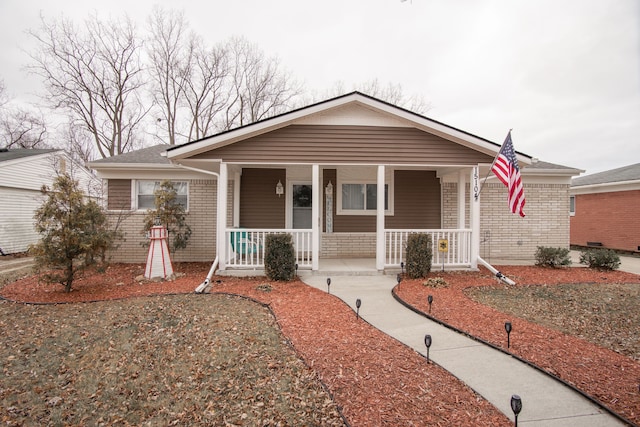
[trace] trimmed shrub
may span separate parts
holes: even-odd
[[[295,255],[291,234],[271,234],[266,236],[265,243],[265,274],[270,280],[279,281],[289,281],[293,279],[295,275]]]
[[[536,260],[535,264],[539,266],[547,266],[555,268],[562,266],[567,266],[571,264],[569,253],[570,252],[568,248],[559,248],[538,246],[535,255]]]
[[[589,249],[581,251],[580,264],[586,265],[590,268],[593,268],[601,270],[615,270],[619,268],[620,264],[620,257],[615,251],[608,249]]]
[[[411,278],[422,278],[427,276],[431,270],[432,262],[432,242],[430,234],[417,233],[415,234],[410,234],[407,241],[406,254],[406,267],[407,275]]]

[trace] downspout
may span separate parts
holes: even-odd
[[[217,244],[216,245],[216,256],[206,277],[204,281],[199,285],[195,288],[195,293],[204,293],[210,286],[211,280],[216,269],[218,265]],[[205,170],[187,166],[178,163],[174,163],[179,167],[196,172],[215,176],[219,185],[220,179],[220,175],[216,172]]]
[[[510,285],[515,285],[515,282],[505,276],[486,261],[484,260],[479,256],[477,258],[478,262],[484,266],[490,271],[500,280]]]

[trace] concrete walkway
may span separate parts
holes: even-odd
[[[513,413],[510,407],[510,399],[513,394],[520,395],[524,406],[518,420],[521,426],[586,427],[625,426],[620,421],[565,385],[512,357],[451,330],[409,310],[396,301],[391,294],[391,290],[396,284],[395,276],[370,275],[366,276],[339,275],[331,277],[331,293],[342,299],[355,310],[355,299],[361,299],[360,315],[375,327],[426,356],[425,334],[431,334],[433,342],[430,349],[430,358],[469,386],[513,420]],[[300,275],[305,283],[326,291],[326,275]]]

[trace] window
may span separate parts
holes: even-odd
[[[341,198],[339,199],[340,205],[338,211],[341,214],[374,214],[377,209],[377,184],[365,183],[341,183]],[[389,185],[385,183],[385,211],[389,212]]]
[[[570,196],[570,216],[575,216],[575,205],[576,199],[575,201],[575,196]]]
[[[142,210],[155,209],[155,191],[159,189],[162,181],[155,181],[139,180],[136,187],[137,193],[137,209]],[[178,203],[184,206],[185,210],[188,210],[188,182],[184,181],[171,181],[177,193],[177,199]]]

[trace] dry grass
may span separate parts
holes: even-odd
[[[619,352],[640,361],[640,341],[637,334],[640,323],[640,313],[638,304],[640,300],[640,284],[571,284],[548,286],[493,287],[471,288],[465,292],[474,300],[498,310],[588,341],[600,346]]]
[[[285,340],[269,310],[245,299],[220,295],[183,295],[139,298],[115,302],[37,306],[0,302],[0,330],[4,331],[0,357],[3,362],[0,374],[0,420],[3,425],[265,425],[344,425],[336,407],[312,370],[305,366]]]

